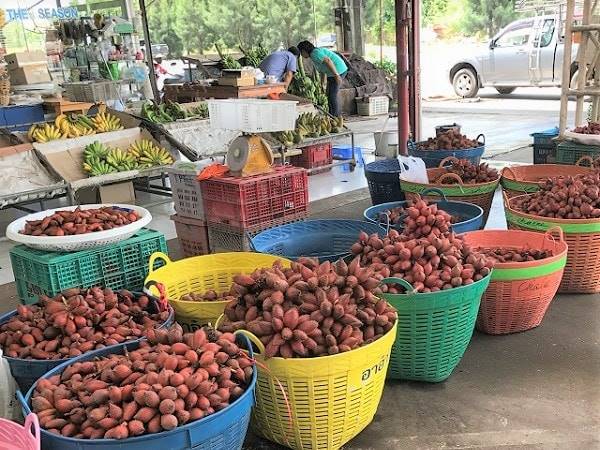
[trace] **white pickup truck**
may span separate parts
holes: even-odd
[[[487,45],[469,55],[461,56],[450,68],[449,79],[457,95],[466,98],[474,97],[481,87],[494,87],[500,94],[510,94],[518,87],[548,87],[561,85],[564,42],[564,26],[558,15],[548,15],[517,20],[511,23],[500,31]],[[577,69],[576,64],[572,62],[570,74],[572,79]],[[572,61],[576,58],[576,45],[573,51]]]

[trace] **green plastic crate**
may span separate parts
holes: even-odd
[[[9,251],[18,294],[23,304],[36,303],[40,294],[52,296],[68,288],[77,287],[105,286],[114,289],[142,290],[144,280],[148,273],[148,261],[151,254],[158,251],[167,252],[166,240],[162,233],[148,229],[142,229],[134,236],[121,242],[93,249],[76,252],[49,252],[20,245],[14,247]],[[165,263],[156,261],[154,269],[161,267]]]
[[[579,159],[584,156],[589,156],[593,159],[600,157],[600,146],[587,145],[581,144],[571,141],[564,141],[558,144],[556,154],[556,164],[568,164],[572,165],[576,164]]]

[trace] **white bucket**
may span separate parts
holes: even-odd
[[[398,136],[396,131],[385,131],[383,132],[374,132],[375,146],[375,156],[391,158],[394,158],[398,151]]]

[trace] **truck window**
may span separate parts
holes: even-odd
[[[506,30],[500,37],[496,39],[495,43],[495,47],[508,47],[521,46],[526,45],[529,41],[530,36],[532,29],[533,22],[528,21],[517,24]]]
[[[554,19],[546,19],[542,27],[540,43],[539,47],[544,47],[548,46],[552,42],[552,38],[555,30],[555,23]]]

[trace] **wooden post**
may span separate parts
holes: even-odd
[[[572,50],[572,27],[575,3],[575,0],[567,0],[566,16],[565,23],[565,31],[561,87],[561,101],[559,119],[559,136],[563,137],[566,129],[568,114],[568,107],[570,83],[570,73]],[[560,30],[560,23],[557,29]]]

